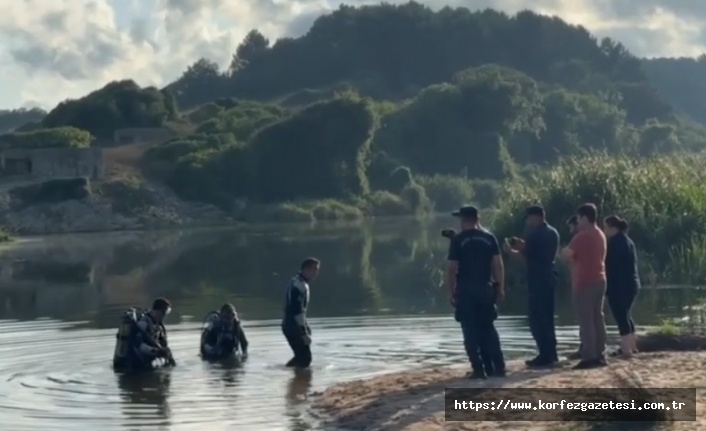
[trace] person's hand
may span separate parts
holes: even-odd
[[[453,308],[456,308],[456,301],[455,297],[451,296],[449,300],[450,304]]]
[[[525,247],[525,242],[523,239],[515,237],[513,237],[516,251],[517,250],[523,250]]]
[[[573,250],[567,246],[568,247],[563,248],[561,252],[561,258],[565,260],[570,260],[573,255]]]
[[[506,237],[503,246],[503,251],[504,251],[509,254],[510,252],[511,254],[513,250],[511,245],[510,245],[508,237],[507,239]]]
[[[302,337],[303,341],[306,346],[309,346],[311,343],[311,337],[309,335],[305,334]]]
[[[307,325],[305,328],[306,334],[310,336],[312,335],[312,332],[310,326]]]

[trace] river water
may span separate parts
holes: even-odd
[[[337,382],[416,367],[465,361],[459,332],[443,294],[437,289],[438,269],[445,261],[445,240],[438,237],[438,226],[399,222],[346,227],[264,226],[258,228],[54,236],[28,241],[0,251],[0,428],[5,431],[98,429],[103,430],[226,430],[238,425],[244,429],[293,430],[316,429],[316,423],[307,414],[307,396]],[[155,296],[167,296],[175,307],[166,324],[179,367],[137,377],[117,376],[110,367],[119,313],[131,305],[147,306]],[[278,321],[286,283],[304,257],[317,256],[323,261],[321,276],[312,287],[310,312],[314,341],[314,362],[310,371],[297,373],[282,366],[291,354],[281,334]],[[226,301],[236,304],[251,345],[249,359],[242,364],[204,364],[197,355],[202,316]],[[510,288],[498,324],[506,354],[511,357],[530,353],[534,347],[527,328],[522,290],[520,286]],[[668,316],[679,315],[683,307],[699,299],[702,293],[688,289],[645,289],[639,300],[636,315],[639,324],[653,324]],[[567,292],[562,291],[558,303],[559,340],[563,349],[574,349],[577,342]]]

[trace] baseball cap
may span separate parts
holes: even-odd
[[[452,216],[456,217],[471,218],[478,218],[478,210],[475,206],[469,205],[460,207],[457,211],[452,212]]]

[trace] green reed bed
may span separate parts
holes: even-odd
[[[617,213],[628,219],[631,225],[630,234],[643,254],[663,277],[676,277],[680,283],[697,284],[706,282],[704,267],[706,260],[706,186],[706,154],[680,154],[640,160],[629,157],[596,153],[579,157],[565,158],[558,164],[528,178],[509,183],[499,203],[494,228],[500,238],[522,232],[522,214],[526,205],[540,203],[546,208],[550,222],[562,229],[563,238],[568,238],[564,222],[582,202],[592,202],[598,205],[601,217]]]

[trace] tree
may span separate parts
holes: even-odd
[[[85,130],[97,137],[104,138],[112,138],[115,130],[122,128],[141,127],[159,127],[178,118],[174,101],[168,93],[153,87],[140,88],[133,80],[113,81],[104,87],[76,100],[68,100],[61,103],[47,114],[41,124],[47,128],[70,126]]]
[[[299,198],[339,198],[345,196],[357,196],[367,194],[369,189],[366,173],[370,158],[370,141],[376,128],[377,121],[370,101],[353,94],[344,94],[330,101],[313,104],[288,118],[263,129],[255,136],[249,148],[253,155],[253,163],[258,172],[257,187],[258,199],[268,202]]]
[[[237,48],[236,52],[233,56],[229,69],[229,73],[233,74],[247,67],[252,63],[255,62],[267,52],[270,43],[268,39],[263,36],[258,30],[254,29],[249,32],[241,43]]]

